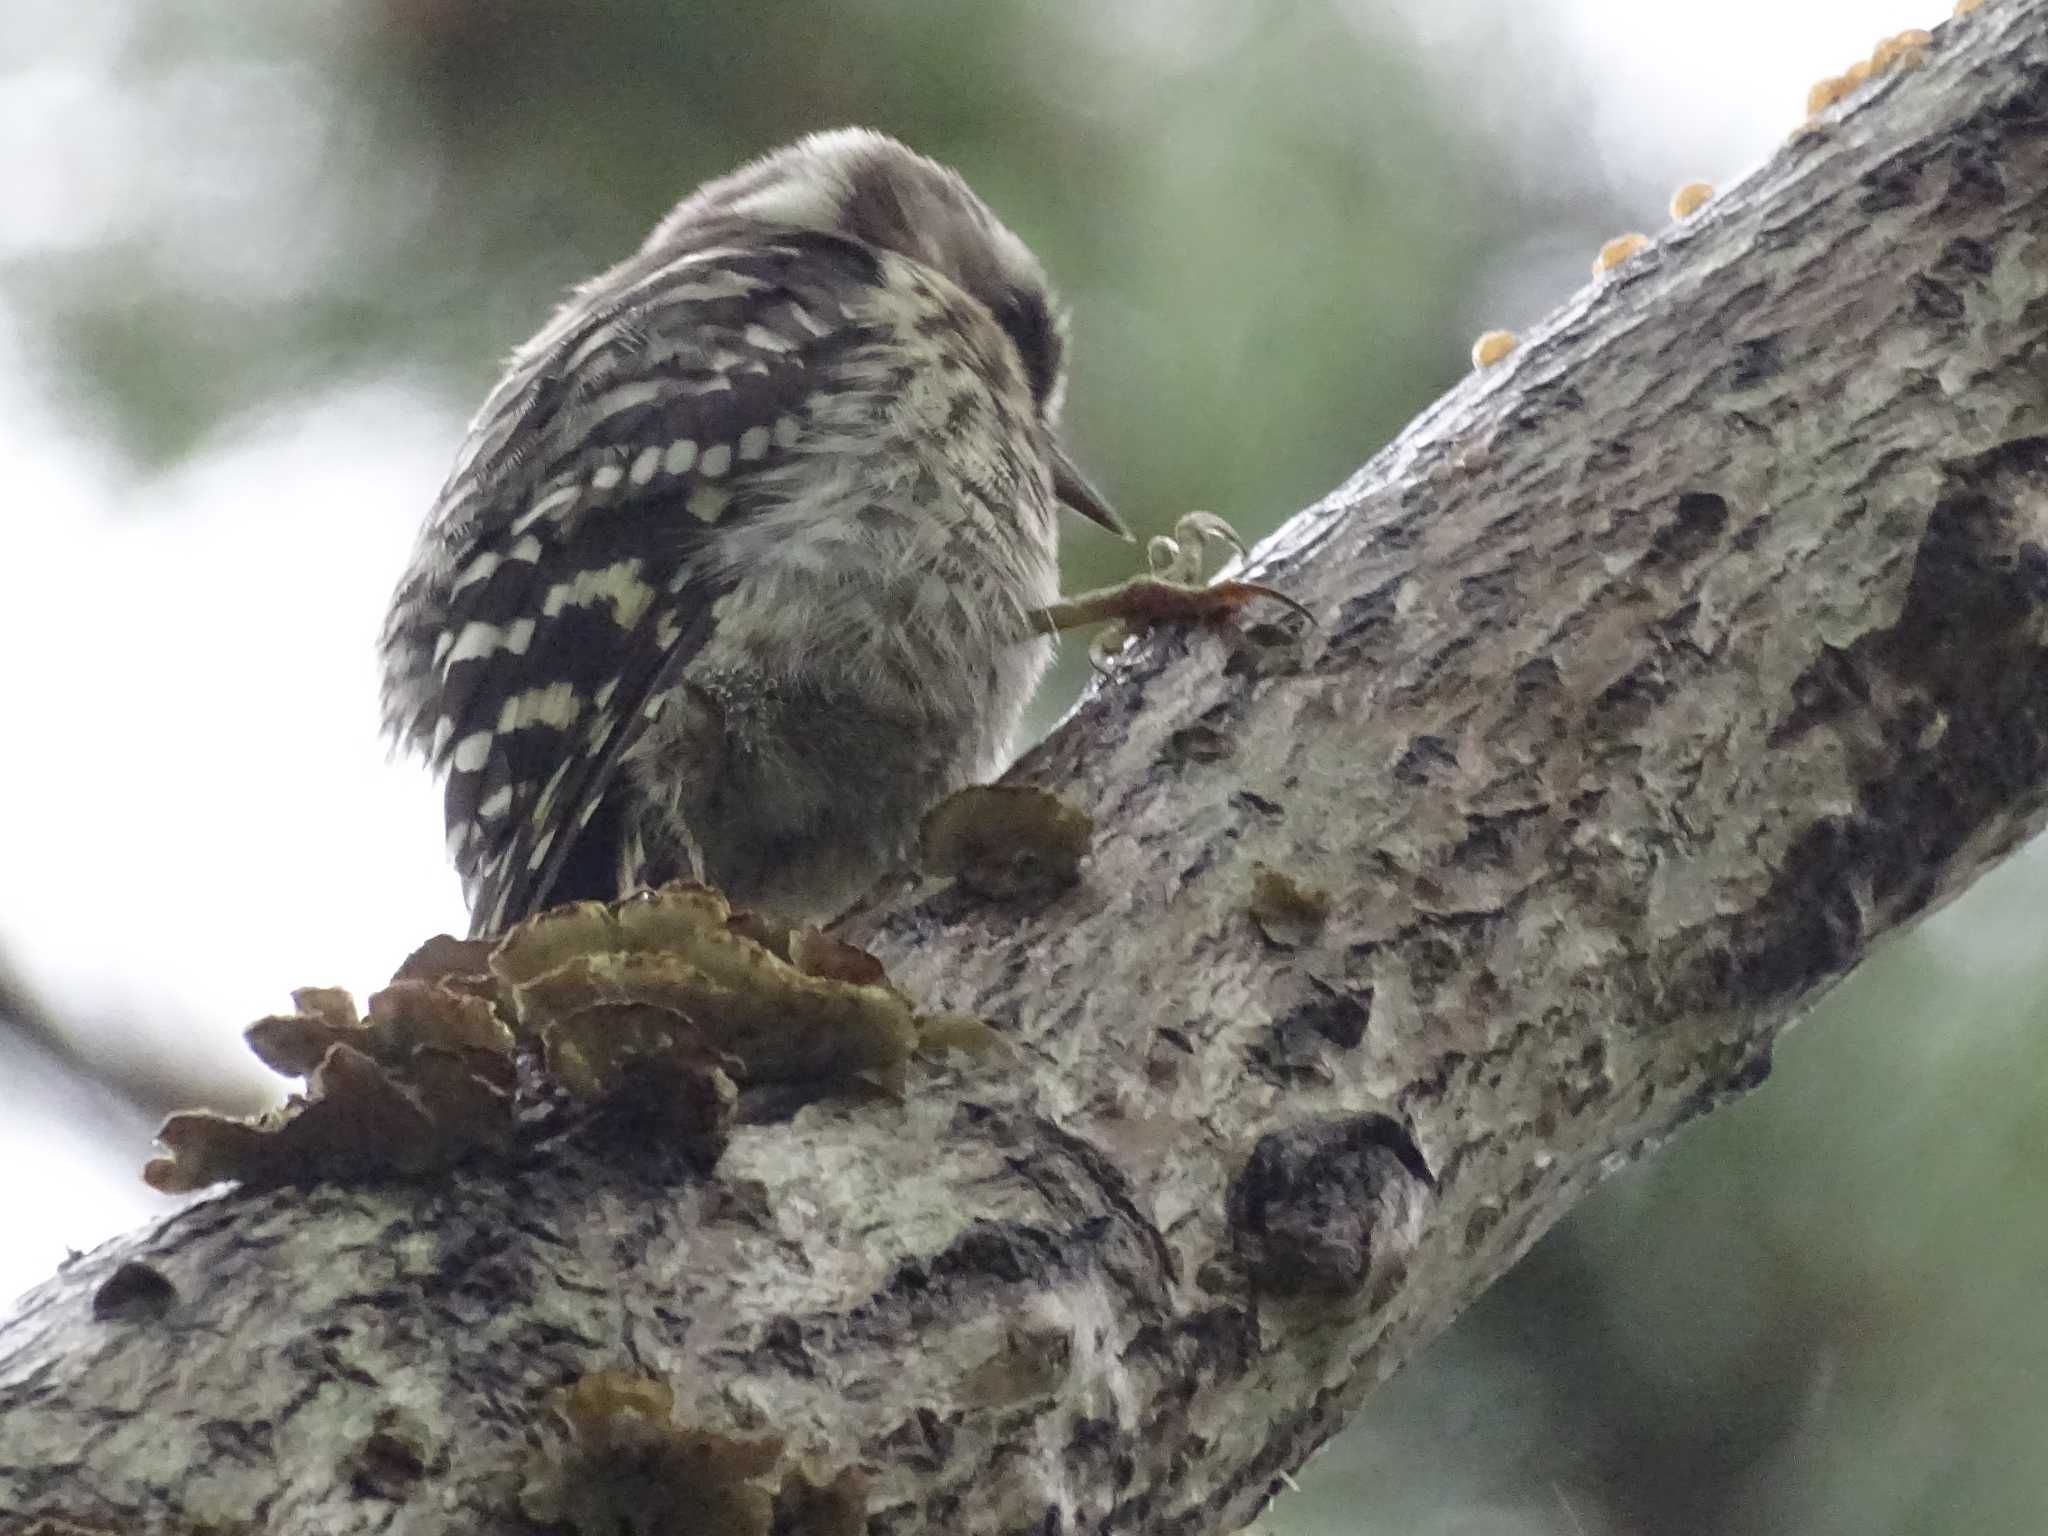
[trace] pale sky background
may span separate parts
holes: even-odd
[[[465,922],[443,855],[437,793],[416,765],[387,763],[377,726],[371,640],[415,529],[453,454],[470,401],[394,385],[301,401],[161,479],[134,480],[76,431],[30,367],[0,294],[0,418],[6,431],[8,601],[0,606],[0,654],[8,657],[5,827],[0,846],[0,935],[33,987],[77,1012],[152,1018],[188,1031],[177,1045],[259,1081],[238,1031],[307,983],[373,989],[421,936]],[[1414,20],[1482,117],[1494,108],[1488,85],[1519,66],[1498,21],[1563,29],[1583,63],[1589,148],[1646,231],[1660,229],[1670,188],[1695,177],[1727,187],[1764,159],[1800,119],[1809,82],[1842,69],[1890,31],[1939,23],[1947,7],[1893,0],[1558,0],[1547,6],[1471,1],[1418,9]],[[118,103],[95,102],[89,68],[0,65],[0,157],[13,183],[0,217],[0,254],[90,227],[142,153]],[[134,1175],[147,1147],[93,1148],[67,1130],[60,1106],[0,1107],[1,1299],[46,1275],[68,1247],[89,1248],[160,1206]],[[2021,919],[2009,909],[1942,919],[1949,940],[2011,953]],[[95,122],[94,135],[55,147],[48,129],[59,110],[67,123]],[[1526,315],[1474,315],[1474,326],[1534,321],[1561,290]],[[147,518],[122,514],[139,499],[153,504]]]

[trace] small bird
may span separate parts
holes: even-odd
[[[954,172],[876,132],[849,129],[806,137],[699,189],[676,206],[632,257],[581,286],[523,348],[478,413],[395,594],[380,641],[386,731],[443,777],[450,853],[464,883],[475,937],[495,934],[543,907],[691,877],[717,885],[737,903],[792,923],[829,919],[907,852],[924,813],[951,792],[998,770],[1052,650],[1060,509],[1124,530],[1060,444],[1066,324],[1038,260]]]

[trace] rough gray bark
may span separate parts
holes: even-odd
[[[791,1461],[864,1469],[873,1532],[1226,1531],[1606,1171],[1766,1071],[1773,1037],[1884,933],[1945,899],[2048,816],[2048,6],[1992,3],[1687,225],[1578,298],[1507,364],[1461,386],[1330,500],[1291,522],[1254,564],[1321,619],[1298,641],[1271,630],[1151,637],[1014,775],[1082,803],[1099,827],[1082,885],[1047,905],[998,905],[927,885],[887,891],[849,925],[916,997],[994,1019],[1017,1056],[918,1072],[903,1104],[828,1102],[741,1132],[709,1178],[655,1149],[625,1160],[557,1140],[426,1187],[225,1195],[70,1265],[0,1326],[0,1508],[124,1530],[517,1531],[516,1487],[546,1430],[550,1390],[588,1370],[640,1371],[671,1383],[684,1424],[785,1439]],[[1328,914],[1250,914],[1260,864],[1331,893]],[[92,1300],[125,1261],[146,1261],[176,1293],[125,1280],[98,1318]],[[415,1457],[379,1458],[373,1435],[404,1414]]]

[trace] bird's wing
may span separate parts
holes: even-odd
[[[450,848],[470,898],[473,933],[495,932],[545,904],[582,831],[591,825],[652,697],[703,643],[725,574],[702,556],[715,533],[759,511],[768,473],[805,450],[813,392],[878,339],[846,307],[876,273],[866,248],[831,236],[795,234],[769,241],[703,249],[659,263],[640,257],[585,287],[526,349],[480,412],[423,536],[427,542],[385,628],[387,726],[444,775]]]

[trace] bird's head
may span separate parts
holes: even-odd
[[[657,227],[646,244],[651,251],[708,222],[727,220],[836,234],[916,261],[940,274],[986,308],[1010,343],[1047,433],[1056,492],[1063,505],[1127,539],[1128,531],[1058,442],[1057,432],[1066,386],[1067,322],[1040,261],[953,170],[876,131],[851,128],[809,135],[700,188]]]

